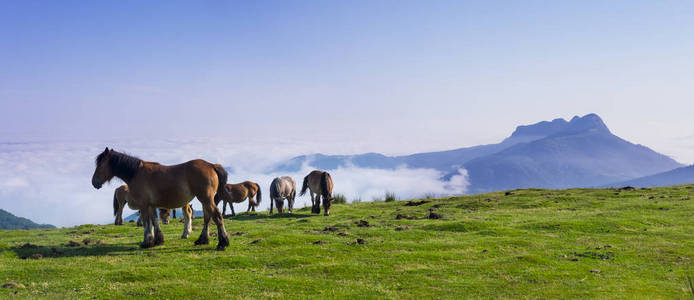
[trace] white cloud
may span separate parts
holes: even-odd
[[[254,140],[237,141],[210,139],[182,139],[178,140],[124,140],[108,142],[52,142],[8,143],[0,144],[0,207],[19,216],[30,218],[35,222],[66,226],[88,223],[100,224],[112,221],[112,193],[122,182],[117,179],[96,191],[91,185],[91,177],[94,170],[94,158],[106,146],[127,152],[149,161],[157,161],[164,164],[180,163],[195,158],[199,158],[229,166],[233,169],[229,177],[229,183],[251,180],[259,183],[264,193],[260,210],[269,208],[268,185],[275,176],[288,175],[293,177],[299,189],[304,176],[313,169],[305,165],[299,171],[291,174],[264,172],[272,165],[286,160],[296,155],[317,152],[331,153],[330,148],[340,149],[339,144],[333,143],[314,144],[303,141],[278,140],[274,141]],[[447,182],[440,181],[441,173],[430,169],[410,169],[403,166],[393,170],[370,169],[348,166],[331,171],[336,193],[344,194],[350,201],[356,198],[368,201],[375,197],[382,197],[386,191],[394,192],[401,198],[417,197],[426,193],[441,194],[460,194],[465,192],[467,181],[464,171]],[[295,201],[298,208],[311,201],[307,195]],[[235,205],[237,212],[245,211],[247,203]],[[193,204],[196,209],[200,209],[200,203],[194,199]],[[126,215],[133,212],[126,208]]]

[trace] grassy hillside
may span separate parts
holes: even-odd
[[[425,297],[468,298],[684,298],[692,296],[687,277],[694,274],[694,186],[631,190],[602,189],[542,190],[521,190],[480,195],[439,199],[411,206],[405,201],[347,204],[334,206],[330,217],[310,215],[306,208],[289,215],[269,217],[266,213],[243,215],[225,221],[232,242],[225,252],[214,251],[216,237],[207,246],[192,246],[202,222],[196,218],[194,225],[195,236],[187,240],[180,240],[181,223],[164,224],[166,245],[147,250],[138,249],[142,231],[131,223],[121,226],[110,225],[24,231],[0,231],[0,286],[0,298],[17,295],[24,298],[67,297],[119,298],[149,296],[167,298],[330,297],[417,298]],[[431,212],[443,219],[427,219]],[[72,241],[78,246],[65,246]]]
[[[55,228],[55,226],[47,224],[38,224],[28,219],[22,217],[18,217],[0,208],[0,229],[24,229],[47,228]]]

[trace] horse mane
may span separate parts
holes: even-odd
[[[109,160],[108,162],[112,172],[115,176],[120,178],[127,182],[131,180],[137,173],[141,164],[142,160],[136,157],[123,153],[118,152],[113,150],[109,150]],[[96,159],[97,166],[104,158],[106,153],[101,153]]]

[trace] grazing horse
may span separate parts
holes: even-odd
[[[114,191],[113,204],[115,220],[115,225],[122,225],[123,223],[122,215],[123,209],[126,203],[127,203],[128,187],[127,185],[122,185]]]
[[[216,199],[216,205],[218,205],[220,200],[223,201],[223,206],[222,215],[225,215],[227,202],[228,202],[232,212],[232,216],[235,216],[235,212],[233,207],[233,203],[241,203],[247,199],[249,200],[247,212],[256,210],[254,209],[261,203],[262,199],[261,190],[258,184],[250,181],[245,181],[237,184],[227,184],[226,187],[228,193],[231,197],[227,199],[222,196]],[[255,201],[252,199],[255,195]]]
[[[114,214],[116,216],[115,225],[122,225],[123,221],[122,216],[123,208],[128,202],[128,185],[122,185],[115,190],[113,202]],[[192,217],[193,211],[190,203],[181,208],[184,216],[184,230],[182,236],[183,239],[187,238],[192,231]],[[168,224],[169,222],[170,209],[159,209],[159,214],[163,224]],[[137,226],[143,226],[142,222],[142,218],[138,217],[137,222]]]
[[[324,171],[316,170],[311,172],[304,178],[300,195],[301,197],[305,194],[307,189],[310,189],[310,194],[312,202],[312,213],[320,214],[320,201],[322,197],[324,208],[324,215],[329,216],[330,207],[333,200],[332,196],[333,182],[329,173]]]
[[[227,173],[221,165],[215,164],[199,159],[193,160],[177,165],[167,166],[154,162],[150,162],[106,148],[96,159],[96,167],[92,179],[92,184],[97,190],[114,177],[122,179],[128,186],[129,191],[127,201],[129,207],[140,211],[144,226],[144,238],[141,247],[147,248],[163,244],[164,238],[155,209],[160,208],[172,209],[187,205],[195,196],[203,206],[204,220],[202,231],[199,238],[195,241],[196,245],[209,244],[208,224],[210,220],[214,221],[218,230],[218,239],[217,250],[223,250],[230,244],[224,225],[221,213],[215,204],[215,195],[222,195],[229,196],[224,188],[227,178]]]
[[[283,213],[284,199],[288,199],[288,204],[289,212],[293,214],[293,206],[296,193],[296,185],[292,178],[288,176],[281,176],[283,177],[278,177],[273,180],[270,186],[270,195],[271,199],[270,204],[270,214],[274,213],[273,212],[273,201],[276,206],[279,213]]]

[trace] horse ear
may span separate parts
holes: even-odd
[[[109,151],[108,147],[106,147],[104,151],[104,153],[108,153]]]

